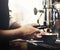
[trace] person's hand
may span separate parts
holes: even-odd
[[[39,31],[41,30],[34,27],[39,25],[37,24],[27,24],[29,25],[25,25],[21,27],[22,33],[22,34],[28,38],[41,38],[43,34],[44,36],[45,32],[41,31]]]
[[[40,30],[34,27],[32,26],[34,25],[28,25],[30,24],[26,25],[25,25],[21,27],[22,32],[21,30],[21,32],[25,35],[33,35],[34,33],[38,33],[39,32],[40,34]]]
[[[41,33],[36,33],[34,34],[35,38],[42,38],[42,36],[47,34],[47,32],[41,31],[39,32]]]

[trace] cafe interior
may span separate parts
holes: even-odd
[[[19,38],[18,38],[11,40],[7,40],[10,38],[6,37],[5,39],[3,35],[2,39],[0,36],[0,41],[1,41],[3,42],[0,42],[1,44],[1,46],[0,47],[3,48],[3,46],[9,45],[8,46],[7,48],[10,50],[53,50],[51,49],[56,50],[56,49],[59,50],[60,48],[60,0],[0,0],[0,30],[5,30],[9,29],[7,30],[11,29],[9,27],[10,24],[11,26],[12,21],[14,22],[17,15],[17,21],[21,21],[17,23],[21,24],[23,26],[27,24],[36,23],[40,24],[35,28],[41,29],[40,30],[49,33],[41,36],[43,37],[39,38],[35,38],[34,36],[32,37],[27,36],[25,39]],[[11,21],[9,21],[10,19],[11,19]],[[12,19],[10,18],[14,18]]]

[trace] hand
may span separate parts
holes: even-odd
[[[34,36],[36,38],[42,38],[42,35],[44,35],[48,32],[40,31],[40,33],[35,33]]]
[[[38,32],[40,33],[40,30],[34,27],[36,24],[32,25],[33,24],[28,25],[30,24],[26,25],[25,25],[21,27],[21,31],[22,29],[21,33],[22,31],[23,35],[31,35]]]

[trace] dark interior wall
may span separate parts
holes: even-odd
[[[8,29],[9,25],[9,13],[8,4],[8,0],[0,0],[0,29]]]
[[[52,0],[52,3],[55,3],[55,1],[58,2],[60,2],[60,0]]]
[[[60,2],[60,0],[57,0],[55,1]]]

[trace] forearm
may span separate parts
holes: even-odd
[[[3,37],[12,38],[10,39],[20,38],[25,35],[22,34],[22,33],[20,28],[16,28],[18,29],[8,30],[0,30],[0,36]]]
[[[10,35],[15,35],[21,31],[19,30],[20,28],[17,29],[13,29],[9,30],[0,30],[0,34],[3,35],[9,36]]]

